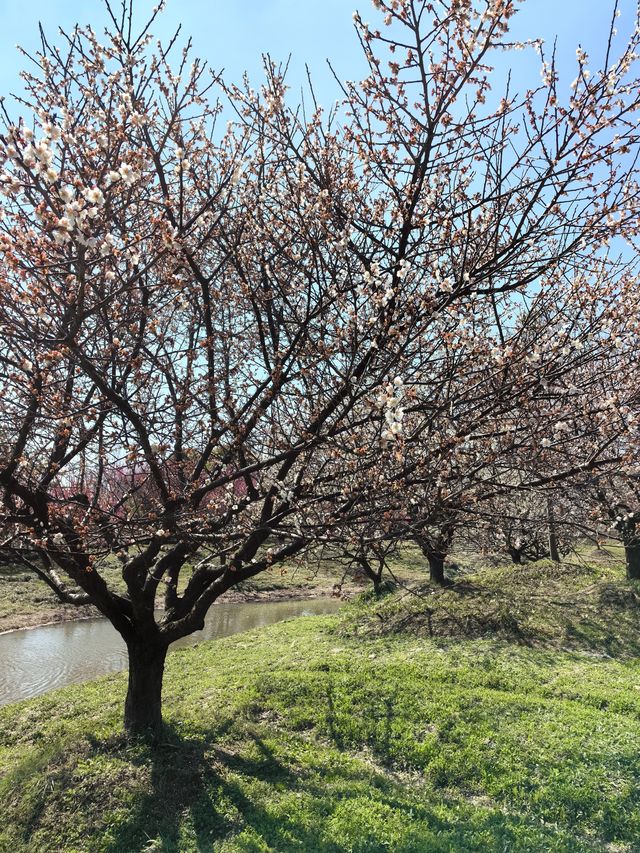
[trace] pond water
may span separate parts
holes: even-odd
[[[92,619],[59,623],[0,635],[0,705],[26,699],[66,685],[93,679],[105,674],[127,668],[126,648],[120,636],[105,618]],[[172,644],[171,649],[262,627],[282,620],[309,615],[322,615],[336,612],[341,602],[333,597],[309,600],[241,603],[215,603],[209,612],[204,629]]]

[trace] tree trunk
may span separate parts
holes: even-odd
[[[640,579],[640,542],[635,542],[632,544],[625,544],[625,550],[626,570],[628,579]]]
[[[428,560],[430,569],[430,580],[435,583],[441,586],[445,586],[447,583],[444,572],[444,565],[445,555],[441,553],[430,552],[426,555]]]
[[[548,533],[548,543],[550,559],[555,562],[560,563],[560,557],[557,534],[555,524],[555,519],[552,505],[550,500],[547,500],[547,507]]]
[[[156,742],[160,737],[162,729],[162,717],[161,700],[163,676],[167,646],[140,642],[128,644],[129,668],[128,689],[125,704],[124,726],[127,734],[133,737],[140,737]]]
[[[513,563],[518,565],[522,565],[522,549],[518,549],[512,546],[508,546],[507,549]]]

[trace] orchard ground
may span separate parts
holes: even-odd
[[[640,680],[639,647],[640,587],[625,580],[622,565],[582,560],[556,566],[547,562],[472,572],[444,592],[416,582],[411,596],[402,588],[377,601],[367,594],[346,605],[338,616],[300,619],[176,652],[168,657],[165,693],[166,737],[158,750],[125,742],[120,734],[126,675],[119,674],[0,709],[0,851],[221,851],[389,851],[407,853],[478,851],[637,851],[640,837]]]

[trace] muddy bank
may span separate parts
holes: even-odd
[[[77,607],[61,604],[59,608],[44,608],[36,612],[8,614],[0,618],[0,633],[28,628],[32,628],[55,623],[92,618],[100,615],[96,608],[90,605]]]

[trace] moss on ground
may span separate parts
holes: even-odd
[[[0,709],[0,850],[129,853],[136,851],[277,851],[388,851],[410,853],[482,851],[640,851],[640,670],[628,621],[635,617],[635,589],[597,567],[567,568],[556,574],[546,563],[520,570],[478,574],[464,581],[475,589],[475,609],[494,613],[499,586],[517,587],[532,594],[544,579],[547,595],[591,602],[575,612],[581,627],[578,643],[567,644],[567,624],[532,598],[527,643],[507,631],[454,638],[452,624],[461,624],[472,605],[472,592],[448,590],[438,596],[457,618],[432,639],[417,629],[421,598],[410,606],[414,622],[401,623],[409,606],[401,591],[377,603],[355,603],[339,616],[301,619],[179,651],[169,657],[165,693],[166,739],[158,750],[126,743],[119,734],[126,676],[120,674]],[[529,586],[523,585],[521,571],[528,571]]]

